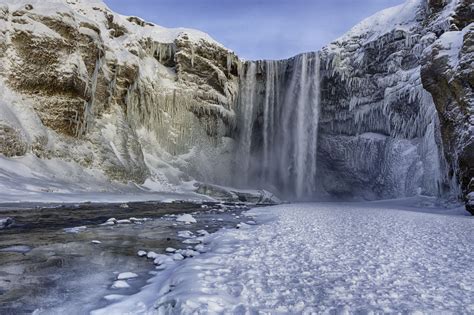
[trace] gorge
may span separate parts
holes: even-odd
[[[155,191],[198,191],[214,196],[228,193],[226,187],[264,189],[285,200],[378,200],[423,195],[462,199],[472,212],[473,144],[472,44],[473,28],[472,4],[465,0],[437,1],[409,0],[403,5],[385,10],[365,20],[319,52],[305,53],[286,60],[244,61],[205,34],[194,30],[163,28],[135,17],[126,17],[114,13],[98,0],[3,1],[1,8],[1,86],[3,98],[0,103],[0,147],[3,196],[32,200],[45,193]]]
[[[474,116],[474,5],[471,0],[407,0],[402,4],[376,13],[324,47],[280,60],[246,60],[201,31],[182,28],[166,28],[136,17],[115,13],[101,0],[0,0],[0,314],[105,314],[474,314]],[[296,7],[309,12],[307,0],[261,1],[184,0],[179,3],[210,9],[209,3],[226,6],[232,16],[218,17],[233,32],[232,24],[244,25],[243,15],[255,8],[280,9],[277,15],[300,23],[298,14],[281,10]],[[346,13],[367,2],[363,0],[311,1],[316,8],[338,8],[342,2]],[[175,1],[160,1],[183,13]],[[124,6],[149,6],[138,0]],[[338,10],[336,24],[344,19]]]

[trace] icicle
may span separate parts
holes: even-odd
[[[93,118],[95,101],[96,99],[96,92],[98,80],[99,73],[102,68],[103,64],[103,57],[99,51],[99,55],[96,61],[95,67],[92,75],[89,81],[89,83],[86,87],[85,94],[90,93],[90,97],[89,101],[84,103],[84,110],[83,114],[82,123],[78,124],[78,129],[77,127],[76,133],[78,136],[83,135],[88,132],[89,125]]]
[[[227,74],[230,75],[232,66],[232,54],[229,52],[227,52],[227,57],[226,64],[227,70]]]

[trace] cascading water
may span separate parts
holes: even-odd
[[[288,198],[302,199],[311,197],[315,189],[318,126],[320,106],[320,62],[319,53],[309,53],[300,55],[288,60],[246,62],[241,75],[241,90],[238,104],[240,132],[239,136],[238,157],[236,164],[239,184],[245,186],[257,186],[276,191]]]

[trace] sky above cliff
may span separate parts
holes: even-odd
[[[403,3],[405,0],[133,0],[104,0],[112,10],[122,14],[139,16],[147,20],[166,27],[183,27],[199,29],[209,34],[216,40],[235,52],[242,58],[250,60],[261,59],[280,59],[289,57],[302,52],[317,50],[343,34],[360,21],[382,9]]]

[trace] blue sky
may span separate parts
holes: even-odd
[[[136,15],[156,24],[168,27],[185,27],[198,29],[207,33],[243,58],[251,60],[260,59],[280,59],[289,57],[302,52],[317,50],[346,32],[358,22],[382,9],[403,3],[405,0],[131,0],[104,0],[112,10],[125,15]]]

